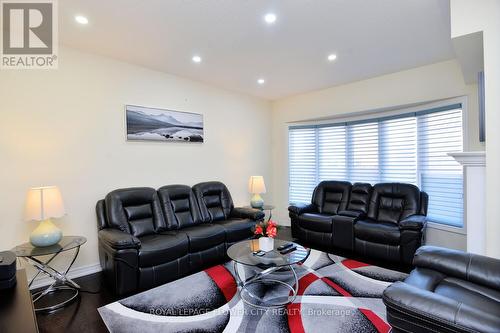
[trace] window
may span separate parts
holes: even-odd
[[[462,108],[461,103],[437,108],[388,117],[333,124],[308,126],[290,126],[289,131],[289,202],[294,203],[310,203],[312,193],[316,185],[323,180],[347,180],[353,182],[366,182],[374,184],[381,182],[402,182],[414,184],[429,194],[430,200],[428,214],[429,220],[433,222],[458,227],[463,227],[463,171],[461,166],[446,153],[463,151]]]

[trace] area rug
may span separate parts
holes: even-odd
[[[107,305],[97,309],[110,332],[232,332],[298,333],[303,332],[317,333],[338,332],[390,332],[390,326],[386,320],[386,310],[381,298],[383,290],[394,281],[403,280],[407,274],[370,265],[357,261],[318,251],[312,250],[307,260],[296,269],[299,279],[298,295],[293,303],[283,308],[273,309],[259,309],[245,304],[240,298],[234,276],[234,267],[232,262],[220,265]],[[286,291],[261,286],[259,290],[251,290],[262,298],[271,300]],[[274,278],[294,283],[289,272],[276,272]],[[253,268],[237,265],[240,277],[251,276]]]

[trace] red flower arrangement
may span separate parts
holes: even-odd
[[[277,223],[271,220],[269,220],[269,221],[256,224],[254,232],[255,235],[259,237],[262,236],[270,237],[271,238],[275,238],[277,235],[278,227]]]

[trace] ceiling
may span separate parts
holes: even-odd
[[[450,32],[449,0],[267,0],[65,0],[59,2],[60,41],[64,45],[204,82],[217,86],[272,100],[296,94],[364,79],[454,58]],[[278,19],[271,26],[264,21],[264,14],[274,12]],[[89,19],[89,25],[80,25],[73,19],[79,13]],[[196,64],[190,59],[196,54],[202,57],[202,63]],[[327,56],[334,53],[338,59],[329,63]],[[258,78],[265,78],[265,84],[257,85]]]

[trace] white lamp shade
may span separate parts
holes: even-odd
[[[266,193],[266,188],[263,176],[251,176],[249,180],[249,192],[254,194],[256,193],[260,194],[262,193]]]
[[[58,187],[54,186],[31,188],[27,194],[25,216],[26,221],[41,221],[52,218],[58,218],[65,215],[65,211],[61,193]]]

